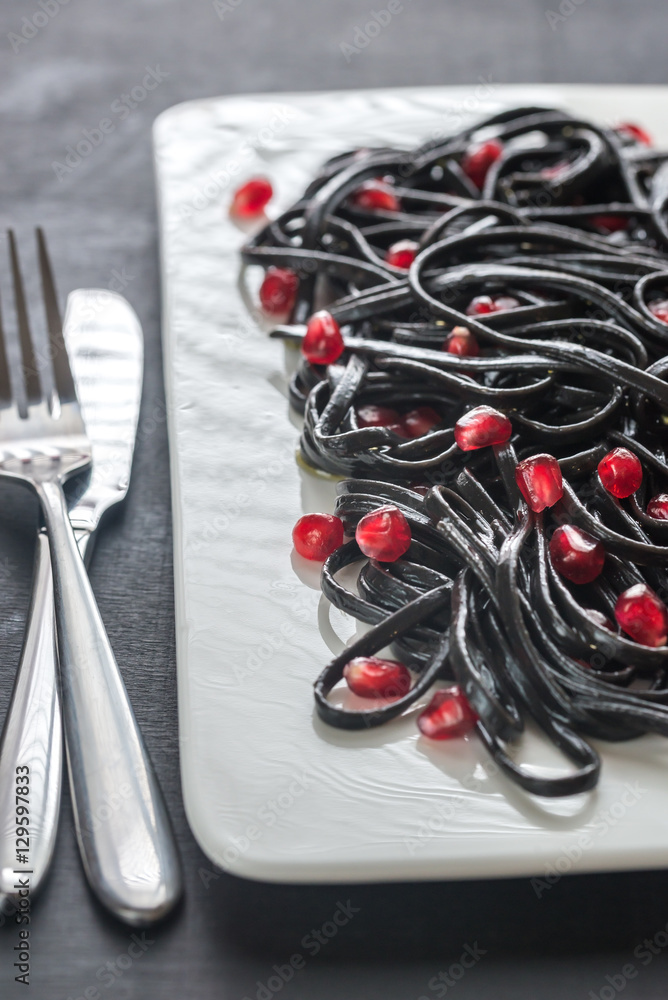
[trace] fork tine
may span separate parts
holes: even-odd
[[[43,231],[40,226],[36,231],[38,249],[39,265],[51,352],[56,390],[62,403],[76,400],[76,392],[63,337],[61,321],[52,269]]]
[[[19,331],[27,405],[40,403],[42,397],[40,380],[31,336],[24,289],[13,230],[9,230],[8,234],[15,306]]]
[[[5,337],[2,319],[2,314],[0,310],[0,407],[5,407],[11,405],[12,399],[12,391],[9,372],[9,368],[5,344]]]

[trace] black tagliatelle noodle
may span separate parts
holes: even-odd
[[[350,730],[379,725],[401,714],[438,680],[457,681],[477,714],[477,734],[503,771],[525,789],[538,795],[559,796],[588,790],[597,783],[601,761],[588,739],[627,740],[652,731],[668,735],[668,646],[649,647],[597,622],[614,618],[615,600],[622,590],[642,581],[665,601],[668,595],[668,521],[647,516],[647,500],[668,488],[668,327],[651,308],[668,296],[668,157],[637,141],[629,127],[603,128],[555,110],[527,107],[501,113],[455,136],[408,151],[387,148],[350,151],[329,161],[295,205],[261,231],[242,251],[246,263],[289,268],[300,277],[291,323],[276,328],[273,335],[299,344],[313,310],[326,307],[342,329],[346,352],[329,367],[302,362],[291,384],[291,403],[305,415],[300,451],[306,464],[343,477],[336,509],[350,536],[362,516],[387,503],[398,506],[410,524],[413,542],[405,556],[392,563],[364,562],[354,593],[338,582],[337,571],[364,558],[354,539],[328,557],[322,572],[322,591],[335,606],[373,627],[327,666],[315,684],[316,709],[326,723]],[[352,712],[330,702],[328,695],[352,657],[372,655],[390,643],[417,677],[409,693],[381,707]],[[553,529],[566,522],[578,525],[605,544],[605,569],[592,584],[572,585],[555,571],[547,548]],[[563,499],[541,515],[532,513],[515,486],[515,463],[540,451],[557,457],[564,479]],[[505,413],[512,422],[512,439],[497,447],[463,452],[454,442],[453,425],[466,411],[483,403]],[[558,777],[544,777],[513,760],[511,748],[530,717],[575,765]],[[368,403],[405,411],[423,405],[436,409],[442,421],[422,436],[407,440],[389,426],[359,426],[357,412]],[[602,488],[596,465],[618,445],[633,450],[643,465],[643,486],[621,502]],[[461,167],[468,150],[491,138],[503,147],[478,189]],[[397,210],[364,209],[352,195],[365,182],[381,176],[397,198]],[[444,352],[444,339],[455,326],[465,326],[480,347],[477,357]],[[409,272],[384,261],[388,247],[407,238],[420,245]],[[466,314],[477,296],[514,298],[516,307]]]

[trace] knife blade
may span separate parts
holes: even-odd
[[[57,832],[62,780],[62,725],[57,680],[57,655],[53,610],[53,592],[48,540],[44,531],[38,535],[32,598],[22,654],[0,744],[0,896],[18,901],[17,885],[28,879],[32,896],[38,891],[51,865]],[[143,369],[143,337],[138,318],[125,299],[109,290],[79,289],[68,296],[63,333],[92,450],[92,463],[89,475],[72,498],[70,515],[82,555],[91,556],[90,542],[106,509],[124,499],[128,489],[140,406]],[[24,836],[17,834],[19,799]]]
[[[128,491],[140,406],[143,375],[143,338],[139,320],[127,301],[121,296],[108,290],[80,289],[71,293],[68,299],[63,331],[88,436],[92,446],[92,462],[89,478],[70,502],[70,518],[81,551],[89,556],[90,541],[104,513],[113,505],[123,500]]]

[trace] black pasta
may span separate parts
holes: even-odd
[[[646,646],[600,622],[614,618],[616,594],[641,582],[668,600],[668,521],[647,514],[648,500],[668,489],[668,156],[648,147],[635,127],[603,128],[552,109],[519,108],[493,116],[460,134],[410,150],[353,150],[328,161],[297,204],[263,229],[242,251],[245,263],[290,268],[300,279],[290,323],[275,328],[273,336],[300,344],[309,317],[324,304],[341,329],[345,350],[327,367],[303,360],[291,383],[290,402],[305,418],[299,447],[305,464],[343,477],[336,510],[351,537],[361,517],[387,503],[397,506],[411,526],[412,543],[403,557],[392,563],[364,562],[354,594],[337,581],[338,570],[364,558],[354,539],[331,554],[322,568],[322,592],[338,607],[373,627],[325,668],[315,686],[316,709],[327,723],[352,730],[378,725],[402,713],[438,680],[457,681],[477,715],[478,735],[504,772],[531,793],[556,797],[589,789],[598,781],[600,762],[588,739],[627,740],[652,731],[668,735],[668,645]],[[391,643],[416,677],[410,690],[390,703],[364,711],[348,711],[327,699],[351,657],[371,655]],[[592,583],[570,584],[553,567],[548,543],[556,527],[574,523],[605,545],[605,570]],[[562,500],[537,514],[522,499],[515,478],[516,463],[541,451],[555,457],[564,479]],[[508,749],[530,717],[574,764],[574,769],[557,778],[539,776],[515,763]],[[467,410],[490,405],[511,419],[512,437],[505,444],[463,452],[455,440],[454,427]],[[601,484],[597,463],[617,446],[630,449],[642,463],[643,485],[626,500],[615,499]],[[430,411],[431,426],[407,439],[399,423],[361,420],[369,406],[401,415]],[[355,193],[379,176],[392,195],[392,209],[366,208]],[[408,271],[387,261],[389,248],[408,239],[414,246],[414,259]],[[494,154],[480,178],[470,168],[472,152],[491,142]],[[443,346],[451,336],[469,337],[470,350],[454,354]]]

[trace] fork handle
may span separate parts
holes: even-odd
[[[88,882],[103,903],[124,922],[143,926],[163,917],[176,903],[182,892],[181,868],[166,806],[117,666],[69,520],[63,489],[55,479],[37,484],[50,540],[67,756],[77,837]]]
[[[57,835],[62,779],[62,729],[57,680],[57,660],[51,564],[48,537],[41,532],[37,537],[32,597],[22,654],[0,744],[0,896],[19,901],[19,882],[28,880],[31,895],[38,891],[49,869]],[[19,869],[30,874],[20,874]]]

